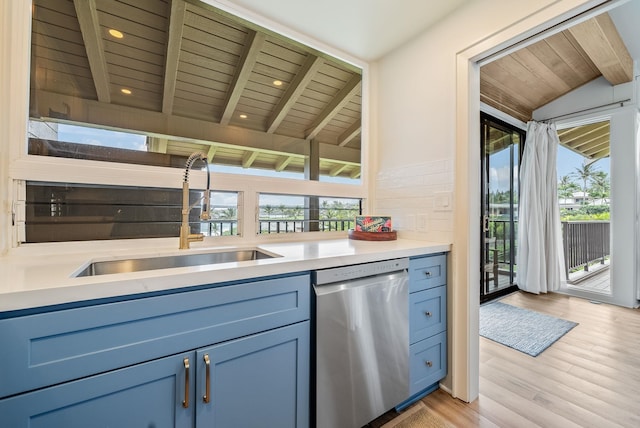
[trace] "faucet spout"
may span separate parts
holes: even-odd
[[[182,208],[181,212],[182,218],[180,232],[179,249],[186,249],[190,248],[190,242],[199,241],[203,241],[204,237],[202,233],[192,234],[189,223],[189,215],[190,211],[200,200],[204,200],[200,217],[201,220],[208,220],[210,217],[209,213],[210,205],[210,172],[208,167],[207,156],[203,153],[197,152],[190,155],[186,163],[182,191]],[[205,192],[203,197],[198,199],[194,204],[189,205],[189,172],[195,161],[203,160],[207,171],[207,183]]]

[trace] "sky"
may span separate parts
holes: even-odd
[[[558,150],[557,171],[558,179],[563,176],[572,173],[576,168],[581,166],[585,158],[568,149],[564,148],[563,146],[559,146]],[[599,160],[594,163],[594,166],[597,171],[602,171],[610,174],[610,158],[605,158]]]
[[[491,155],[490,176],[491,191],[504,191],[509,189],[510,164],[509,157],[509,150],[503,150]],[[558,150],[556,171],[558,180],[563,176],[571,174],[584,163],[585,158],[566,148],[559,146]],[[603,171],[610,175],[610,158],[606,158],[596,161],[594,164],[596,171]],[[578,180],[574,179],[578,184]]]

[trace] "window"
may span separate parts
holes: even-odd
[[[26,188],[26,243],[142,238],[175,237],[179,236],[182,202],[182,191],[177,189],[145,188],[117,186],[28,182]],[[190,212],[189,220],[193,228],[199,225],[201,233],[207,236],[230,236],[238,234],[238,194],[226,192],[211,192],[211,221],[201,222],[199,218],[201,206],[195,206]],[[190,201],[198,201],[202,196],[202,191],[190,190]]]
[[[354,228],[355,216],[360,215],[362,211],[361,200],[342,198],[319,198],[312,196],[299,196],[268,194],[259,194],[259,202],[258,234],[262,234],[303,232],[312,231],[346,231]]]
[[[97,13],[88,13],[82,2],[34,0],[31,17],[31,43],[29,80],[30,84],[28,144],[20,148],[12,170],[14,211],[25,210],[26,216],[16,215],[15,229],[18,242],[47,242],[73,240],[174,236],[175,219],[159,218],[160,212],[175,212],[175,204],[120,221],[117,204],[106,195],[145,193],[157,195],[179,193],[179,168],[184,168],[184,161],[192,152],[205,152],[214,178],[214,187],[220,194],[235,195],[235,202],[213,204],[210,223],[192,222],[192,229],[215,237],[253,235],[258,226],[252,215],[242,218],[245,207],[258,207],[258,194],[290,192],[320,198],[335,195],[360,201],[366,197],[366,187],[361,175],[362,66],[346,62],[200,2],[185,2],[184,16],[171,9],[171,2],[131,4],[109,2],[97,5]],[[100,196],[90,212],[88,200],[70,205],[71,195]],[[85,45],[85,28],[98,28],[100,38]],[[86,215],[85,227],[61,226]],[[150,223],[145,227],[131,227],[127,233],[125,223]],[[111,27],[122,32],[123,38],[110,36]],[[30,27],[25,22],[12,24],[12,29]],[[97,223],[114,227],[93,228]],[[301,230],[323,229],[321,225]],[[301,187],[291,182],[309,183]]]

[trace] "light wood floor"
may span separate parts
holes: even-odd
[[[556,294],[538,296],[520,292],[502,298],[503,302],[574,321],[580,324],[536,358],[480,337],[480,397],[470,405],[453,398],[440,389],[421,401],[451,427],[601,427],[640,427],[640,311],[603,304],[594,304],[582,299]]]

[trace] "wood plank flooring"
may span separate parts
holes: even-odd
[[[449,427],[601,427],[640,427],[640,311],[604,304],[595,304],[583,299],[557,294],[539,295],[517,292],[502,299],[503,302],[574,321],[580,324],[536,358],[480,337],[480,397],[469,405],[438,389],[421,401]]]

